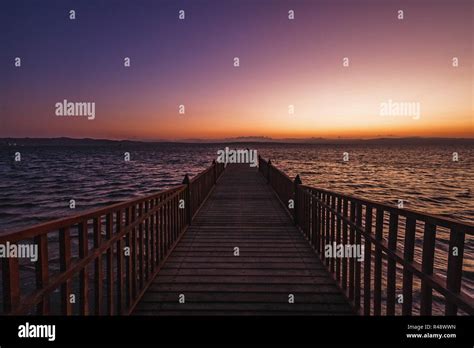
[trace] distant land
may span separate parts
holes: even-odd
[[[386,137],[366,139],[350,138],[284,138],[274,139],[269,137],[259,136],[247,136],[243,137],[216,139],[191,139],[169,140],[111,140],[107,139],[75,138],[62,137],[54,138],[0,138],[0,146],[89,146],[112,145],[120,146],[138,144],[169,143],[219,144],[224,143],[270,143],[293,144],[392,144],[447,144],[470,144],[474,145],[474,138],[449,138],[417,137],[410,137],[392,138]]]

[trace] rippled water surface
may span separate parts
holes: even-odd
[[[433,214],[452,217],[474,224],[474,148],[473,144],[457,145],[308,145],[286,144],[238,144],[230,145],[208,144],[164,144],[141,144],[55,147],[51,146],[0,146],[0,231],[15,229],[97,207],[152,193],[182,182],[185,174],[195,175],[211,164],[218,150],[226,146],[255,149],[265,158],[272,158],[272,163],[293,177],[299,173],[304,184],[328,189],[394,205],[402,199],[405,207]],[[474,292],[474,240],[467,235],[464,268],[465,283],[462,287],[469,292]],[[448,234],[441,231],[438,236],[442,250],[447,248]],[[446,257],[436,260],[435,268],[441,270],[446,267]],[[15,152],[21,152],[21,162],[13,162]],[[131,162],[124,161],[124,152],[130,152]],[[70,209],[69,202],[72,198],[76,201],[76,209]],[[459,162],[452,161],[453,152],[459,153]],[[343,152],[348,152],[349,161],[343,161]],[[417,240],[418,249],[422,240]]]
[[[112,146],[26,147],[0,147],[0,230],[15,228],[74,213],[86,209],[124,200],[145,194],[149,194],[181,182],[186,172],[193,176],[208,166],[216,156],[216,151],[223,147],[216,144],[139,144],[123,146]],[[234,147],[255,149],[265,158],[271,158],[273,163],[293,177],[300,173],[303,183],[393,204],[403,199],[405,207],[441,215],[450,216],[469,222],[474,222],[474,149],[473,145],[457,146],[371,146],[260,144],[241,144]],[[14,155],[17,151],[21,153],[22,162],[13,162]],[[69,209],[70,198],[76,200],[76,210]],[[452,152],[458,152],[459,162],[452,162]],[[131,162],[124,161],[124,152],[130,152]],[[343,152],[348,152],[349,161],[343,162]]]

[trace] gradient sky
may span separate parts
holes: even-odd
[[[217,138],[238,136],[313,137],[441,136],[474,137],[473,76],[473,2],[469,0],[351,1],[279,0],[105,1],[2,0],[0,11],[0,137],[83,137],[121,139],[149,139]],[[96,102],[96,120],[55,116],[55,103],[63,100]],[[421,102],[421,117],[418,121],[406,116],[379,116],[380,103],[388,100]],[[458,57],[460,65],[457,69],[451,66],[451,57]],[[178,20],[178,9],[186,10],[186,20]],[[405,10],[405,20],[397,20],[397,9]],[[22,57],[22,68],[14,67],[14,57]],[[123,57],[131,57],[131,68],[123,67]],[[342,57],[350,57],[350,68],[342,67]],[[178,115],[178,104],[186,105],[186,115]],[[295,21],[287,20],[289,8],[295,11]],[[233,57],[240,57],[241,67],[233,68]],[[76,20],[69,20],[69,9],[76,10]],[[295,115],[288,115],[289,104],[295,105]]]

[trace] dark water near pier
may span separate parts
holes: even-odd
[[[240,144],[230,145],[208,144],[141,144],[86,146],[0,146],[0,231],[10,230],[77,213],[84,210],[122,201],[145,194],[153,193],[181,182],[185,174],[195,175],[210,165],[218,150],[226,147],[257,149],[264,158],[272,158],[272,163],[293,177],[297,174],[301,175],[302,181],[306,184],[396,205],[402,199],[405,207],[428,213],[447,216],[474,223],[474,147],[472,143],[461,145],[313,145],[279,144]],[[474,290],[474,238],[467,236],[464,269],[464,289],[472,294]],[[438,237],[442,246],[446,246],[448,234],[441,231]],[[21,152],[21,162],[13,162],[15,152]],[[438,268],[445,268],[446,258],[438,261]],[[124,152],[129,152],[131,157],[130,163],[124,160]],[[68,203],[73,198],[77,207],[71,210]],[[349,161],[343,162],[343,152],[349,153]],[[452,158],[454,152],[458,153],[459,159],[456,163]],[[442,309],[435,306],[435,312]]]

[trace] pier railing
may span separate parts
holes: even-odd
[[[2,258],[1,273],[3,314],[19,315],[24,314],[100,315],[129,314],[159,270],[224,170],[224,166],[215,162],[208,169],[191,179],[186,175],[183,184],[155,194],[38,225],[15,232],[0,234],[0,244],[37,245],[39,253],[37,262],[23,266],[17,257]],[[29,279],[27,273],[34,273]],[[33,279],[34,289],[30,288]]]
[[[381,315],[382,311],[387,315],[431,315],[433,311],[433,297],[435,296],[444,303],[444,315],[474,314],[474,299],[463,290],[463,274],[464,248],[466,236],[472,239],[474,235],[474,225],[439,216],[435,216],[330,191],[302,185],[298,175],[293,181],[284,173],[272,165],[270,161],[259,158],[259,169],[266,178],[284,205],[292,215],[295,222],[328,269],[357,312],[366,315]],[[339,257],[334,253],[326,254],[327,250],[342,248],[346,245],[363,246],[363,263],[357,257]],[[446,237],[442,239],[436,237],[441,234]]]

